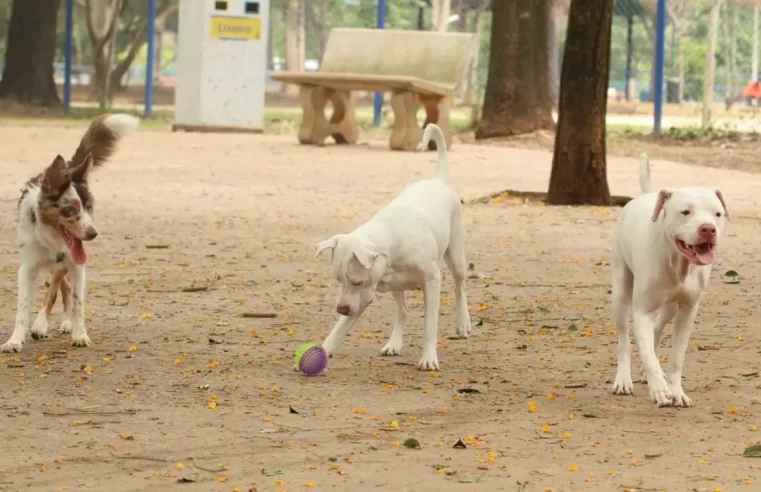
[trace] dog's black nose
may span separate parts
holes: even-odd
[[[93,227],[88,227],[85,231],[85,240],[90,241],[94,239],[98,236],[98,231]]]

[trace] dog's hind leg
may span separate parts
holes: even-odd
[[[71,300],[72,290],[70,282],[67,275],[64,275],[60,284],[60,289],[64,313],[60,328],[59,328],[62,334],[67,334],[72,332],[72,304]]]
[[[404,291],[393,291],[392,293],[395,303],[395,315],[393,325],[392,332],[388,341],[381,351],[381,355],[388,356],[393,356],[400,355],[403,344],[403,338],[406,322],[406,315],[407,309],[404,298]]]
[[[633,394],[633,382],[631,376],[631,347],[629,318],[631,310],[633,290],[633,273],[618,254],[614,251],[611,263],[613,272],[612,299],[613,315],[618,339],[617,346],[617,372],[612,390],[613,394],[626,395]]]
[[[453,278],[455,290],[455,301],[456,333],[459,338],[467,338],[471,335],[472,327],[468,307],[467,296],[464,283],[467,275],[467,264],[464,241],[465,235],[464,226],[460,211],[460,217],[453,226],[452,236],[448,248],[443,256],[449,270]]]
[[[32,326],[31,335],[33,339],[38,340],[45,338],[48,330],[50,316],[56,301],[60,283],[64,274],[65,276],[65,270],[56,270],[53,274],[48,288],[45,295],[43,309],[40,310]]]

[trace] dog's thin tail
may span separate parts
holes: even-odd
[[[436,124],[430,123],[425,127],[421,146],[423,150],[427,149],[432,138],[436,145],[438,158],[437,163],[436,178],[445,183],[448,181],[449,165],[447,146],[442,130]]]
[[[640,154],[639,181],[641,189],[643,193],[649,193],[652,191],[650,170],[649,159],[647,154],[644,152]]]
[[[137,117],[125,114],[104,114],[94,119],[83,137],[70,162],[70,167],[79,166],[91,154],[93,158],[93,165],[97,167],[103,165],[115,152],[117,142],[122,138],[134,132],[138,127],[140,121]]]

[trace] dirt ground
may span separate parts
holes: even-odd
[[[447,272],[443,286],[439,349],[440,373],[418,372],[423,315],[420,292],[407,294],[411,309],[403,354],[393,359],[379,356],[393,317],[393,300],[383,295],[366,313],[321,376],[310,378],[292,372],[292,353],[302,341],[322,341],[334,322],[335,282],[330,279],[327,258],[312,259],[314,243],[362,223],[410,182],[433,174],[435,154],[391,153],[382,140],[367,141],[353,147],[312,148],[296,145],[294,136],[197,135],[145,129],[124,142],[116,158],[94,176],[100,236],[89,248],[87,327],[95,345],[79,350],[54,330],[48,340],[27,342],[21,355],[0,354],[1,491],[74,491],[289,491],[308,490],[473,491],[759,490],[761,461],[740,457],[745,446],[761,441],[759,296],[756,236],[760,175],[653,161],[656,186],[716,182],[729,198],[733,215],[687,356],[685,387],[697,406],[690,409],[657,408],[648,400],[646,386],[637,383],[635,397],[617,397],[609,393],[615,370],[615,336],[609,309],[609,244],[618,209],[548,207],[503,197],[490,204],[466,204],[468,257],[473,266],[468,292],[475,333],[467,340],[453,340],[453,288]],[[0,198],[3,340],[13,327],[16,297],[15,210],[19,187],[60,153],[73,152],[83,127],[1,126]],[[462,144],[452,147],[451,183],[467,201],[503,189],[543,190],[552,160],[548,151]],[[608,171],[613,194],[637,194],[636,158],[611,158]],[[722,274],[731,268],[740,273],[740,284],[724,284]],[[410,437],[419,440],[422,449],[407,449],[401,444]],[[274,313],[271,319],[244,318],[245,313]]]

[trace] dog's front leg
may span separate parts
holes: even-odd
[[[400,355],[403,344],[403,338],[406,322],[406,315],[407,309],[404,298],[404,291],[393,291],[392,293],[395,303],[395,316],[391,335],[387,343],[381,350],[381,355],[388,356],[393,356]]]
[[[38,267],[22,262],[17,275],[18,291],[17,309],[15,325],[10,339],[0,347],[0,351],[5,352],[20,352],[26,337],[30,321],[31,313],[35,298],[35,284],[38,272]]]
[[[439,370],[439,364],[437,356],[437,341],[438,321],[441,291],[441,273],[437,265],[433,264],[432,278],[426,281],[423,288],[425,308],[425,330],[423,340],[423,353],[418,365],[419,370]]]
[[[654,335],[655,324],[658,310],[648,311],[640,307],[635,305],[633,315],[634,327],[634,331],[640,355],[646,376],[650,397],[654,401],[660,406],[667,406],[672,404],[672,393],[666,380],[658,358],[655,352],[654,343],[655,333]]]
[[[333,355],[338,347],[342,342],[346,335],[363,313],[364,309],[361,309],[356,315],[348,316],[341,316],[322,345],[323,348],[329,356]]]
[[[71,270],[72,290],[72,306],[71,315],[72,337],[72,345],[79,347],[86,347],[91,345],[85,326],[84,312],[85,290],[86,279],[84,266],[76,266]]]
[[[692,400],[684,393],[681,381],[686,350],[687,350],[698,308],[698,302],[691,305],[679,305],[677,313],[674,322],[674,338],[672,346],[672,352],[667,365],[667,376],[673,397],[673,405],[679,407],[689,407],[693,406]]]

